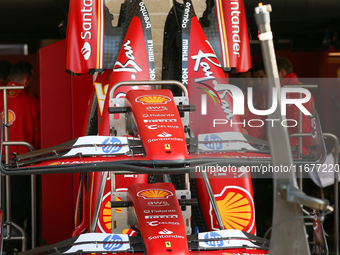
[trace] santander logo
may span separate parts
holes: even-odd
[[[158,233],[162,235],[163,234],[172,234],[173,232],[165,228],[161,231],[159,232]]]
[[[91,32],[93,25],[93,13],[94,9],[93,6],[93,0],[83,0],[81,6],[83,7],[79,10],[82,16],[82,27],[83,31],[81,31],[81,38],[84,40],[91,40],[92,36],[92,32]],[[82,55],[83,55],[85,60],[89,60],[91,56],[91,46],[89,42],[85,42],[82,49],[81,50]]]
[[[172,137],[172,135],[167,133],[164,131],[163,133],[159,134],[158,133],[158,137]]]
[[[91,54],[91,45],[87,42],[85,42],[82,49],[81,48],[81,52],[83,55],[85,60],[88,60],[90,58]]]

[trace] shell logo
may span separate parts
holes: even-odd
[[[219,195],[215,195],[217,205],[219,209],[224,225],[226,229],[234,229],[252,233],[255,232],[255,217],[254,202],[252,197],[249,192],[245,189],[241,187],[235,186],[226,186],[223,190]],[[210,205],[210,213],[212,228],[217,230],[219,229],[216,221],[213,215],[212,208]]]
[[[16,119],[16,115],[14,111],[10,110],[8,110],[8,122],[9,124],[13,124],[13,123]],[[4,112],[2,112],[2,118],[4,122]]]
[[[111,211],[110,200],[108,201],[104,201],[104,207],[101,212],[100,219],[101,223],[103,223],[102,227],[107,231],[104,232],[109,233],[110,233],[112,229],[112,222]]]
[[[166,96],[154,95],[151,95],[147,96],[141,96],[136,98],[135,101],[144,104],[166,104],[168,102],[172,101],[171,98],[170,98]]]
[[[142,197],[145,199],[168,199],[168,197],[173,196],[173,193],[171,191],[159,189],[149,189],[147,190],[143,190],[138,192],[137,195],[138,197]]]
[[[98,221],[98,225],[102,232],[105,233],[111,233],[112,231],[112,220],[111,213],[110,192],[108,192],[103,198],[103,200],[101,208],[99,215]],[[116,208],[116,213],[121,213],[121,208]],[[121,201],[121,199],[120,198],[116,198],[116,201]]]

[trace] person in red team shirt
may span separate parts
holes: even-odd
[[[24,86],[25,90],[8,90],[8,119],[10,126],[8,131],[9,133],[9,141],[22,141],[30,143],[35,149],[39,149],[39,104],[37,99],[27,93],[26,91],[31,83],[33,74],[33,66],[29,63],[25,61],[20,61],[12,66],[10,73],[10,80],[6,86]],[[23,223],[27,220],[27,224],[26,232],[29,233],[30,223],[30,175],[24,175],[22,176],[11,176],[11,215],[12,221],[22,227],[26,225]],[[10,152],[12,158],[13,153],[21,154],[29,151],[29,149],[24,146],[9,146]],[[2,114],[2,118],[4,118],[3,91],[1,91],[0,99],[0,105]]]
[[[287,85],[298,85],[302,83],[298,79],[296,75],[293,71],[293,66],[290,61],[286,58],[281,57],[277,57],[277,64],[281,87]],[[296,105],[292,104],[287,106],[286,111],[286,119],[293,119],[298,122],[298,118],[299,110]],[[302,124],[302,133],[311,133],[311,119],[307,116],[302,113],[302,123],[298,123]],[[302,141],[303,145],[302,152],[303,154],[308,155],[309,151],[308,147],[311,146],[311,137],[304,137]],[[311,113],[311,106],[312,102],[315,106],[313,95],[310,101],[302,105]],[[293,136],[290,140],[291,146],[295,148],[298,143],[298,138]],[[298,133],[298,125],[297,126],[288,128],[288,134]],[[294,99],[294,98],[299,99],[299,93],[287,93],[287,98]]]
[[[25,90],[8,90],[8,121],[10,125],[9,130],[9,141],[24,141],[30,143],[35,149],[39,149],[39,105],[38,100],[26,92],[32,82],[33,66],[29,63],[25,61],[20,61],[12,66],[10,73],[10,80],[6,86],[24,86]],[[20,154],[30,151],[26,146],[10,146],[10,154],[15,153]],[[2,118],[4,118],[3,107],[3,96],[1,91],[1,106]]]

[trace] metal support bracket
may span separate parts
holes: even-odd
[[[295,186],[288,183],[281,183],[277,188],[281,196],[289,202],[290,202],[303,205],[313,209],[323,210],[328,210],[333,211],[333,209],[329,204],[327,200],[320,199],[312,197],[311,197],[307,195]]]

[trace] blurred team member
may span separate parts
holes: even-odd
[[[0,60],[0,86],[3,86],[7,84],[9,80],[9,76],[12,65],[9,61],[4,60]]]
[[[257,138],[261,139],[263,135],[263,128],[261,127],[261,123],[255,120],[260,120],[259,116],[257,116],[251,112],[250,111],[247,106],[247,101],[245,101],[244,110],[244,115],[239,115],[240,120],[245,123],[242,128],[244,133]],[[253,80],[251,74],[251,70],[246,71],[248,72],[239,73],[235,76],[239,79],[237,79],[237,83],[236,85],[242,90],[244,95],[246,96],[247,94],[247,88],[249,87],[253,87]],[[254,96],[252,95],[247,95],[250,96]]]
[[[297,85],[301,84],[298,79],[296,75],[293,71],[293,66],[290,61],[286,58],[281,57],[277,57],[277,64],[281,87],[285,85]],[[294,119],[297,123],[298,121],[299,110],[295,104],[287,105],[286,114],[286,119]],[[302,114],[302,123],[298,123],[302,125],[302,133],[311,133],[311,120],[307,115]],[[303,154],[309,154],[308,147],[311,146],[311,137],[303,137]],[[311,111],[311,105],[314,101],[313,95],[311,100],[303,105],[310,113]],[[292,99],[298,99],[300,94],[296,93],[287,93],[287,98]],[[290,134],[294,133],[298,133],[298,124],[297,126],[288,128],[288,133]],[[298,143],[298,137],[290,138],[290,142],[291,146],[295,147]]]
[[[8,108],[9,112],[8,116],[8,120],[11,125],[9,128],[9,141],[24,141],[33,145],[35,149],[39,149],[39,105],[38,100],[26,92],[32,81],[33,76],[33,66],[29,63],[25,61],[20,61],[12,66],[10,73],[10,80],[6,86],[24,86],[25,90],[8,90]],[[29,149],[23,146],[11,146],[10,151],[11,153],[15,152],[19,154],[24,153],[29,151]],[[3,97],[1,91],[1,108],[2,116],[4,116],[3,109]]]
[[[8,123],[10,124],[9,131],[9,141],[22,141],[27,142],[33,145],[35,149],[39,149],[39,104],[37,99],[27,93],[26,90],[30,85],[32,80],[33,70],[33,66],[29,63],[25,61],[20,61],[12,66],[10,73],[10,82],[8,82],[7,86],[24,86],[25,90],[8,90]],[[13,222],[17,223],[19,226],[24,227],[25,220],[30,220],[30,176],[27,175],[23,176],[11,176],[11,203],[12,211],[11,215]],[[10,146],[9,148],[11,154],[15,152],[19,154],[24,153],[30,150],[24,146]],[[0,94],[0,99],[2,118],[4,118],[3,105],[3,90]],[[26,225],[30,228],[30,223]],[[26,229],[27,233],[30,229]]]
[[[264,66],[263,62],[259,62],[259,63],[254,64],[251,70],[251,72],[254,82],[253,88],[254,88],[253,100],[253,104],[256,110],[264,110],[268,109],[268,84]]]

